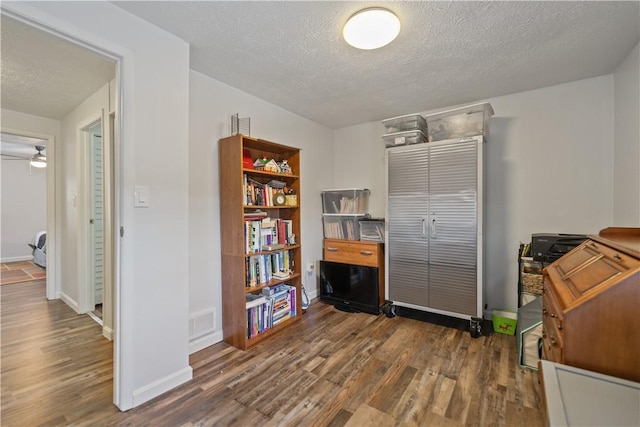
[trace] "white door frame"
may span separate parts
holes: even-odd
[[[79,313],[89,313],[96,307],[93,301],[93,281],[92,272],[93,260],[91,256],[92,251],[91,246],[92,228],[90,223],[91,205],[92,199],[91,194],[92,168],[90,164],[91,160],[91,143],[92,133],[89,131],[99,125],[101,129],[101,134],[104,134],[104,126],[105,118],[104,110],[100,109],[79,124],[76,131],[77,174],[78,196],[80,200],[78,204],[77,227],[78,231],[77,244],[78,298]],[[105,173],[109,172],[105,168]]]
[[[2,13],[28,25],[86,48],[116,61],[115,122],[113,156],[113,219],[113,262],[112,266],[113,282],[113,321],[114,325],[113,384],[113,403],[122,410],[132,409],[133,380],[132,376],[133,370],[132,363],[133,355],[130,341],[121,338],[126,328],[123,324],[131,318],[122,311],[121,268],[122,239],[118,237],[122,228],[123,205],[122,200],[123,170],[124,132],[125,128],[123,90],[125,83],[125,76],[133,77],[133,61],[123,59],[132,55],[129,50],[115,44],[110,44],[103,39],[70,26],[31,6],[25,2],[6,2],[0,5]],[[126,347],[123,350],[123,340]],[[66,30],[56,29],[55,26]]]
[[[57,238],[59,229],[59,225],[56,220],[56,197],[55,150],[55,138],[53,135],[41,134],[33,131],[4,127],[3,125],[0,132],[47,140],[46,147],[47,168],[46,172],[46,230],[47,234],[46,239],[46,263],[47,267],[46,282],[46,299],[51,300],[60,298],[60,279],[57,275],[60,270],[58,265],[59,261],[57,256],[59,243]]]

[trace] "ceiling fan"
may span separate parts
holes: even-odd
[[[46,148],[43,146],[35,146],[37,153],[30,157],[24,157],[22,156],[3,153],[1,155],[7,160],[29,160],[31,166],[38,168],[42,168],[46,167],[46,156],[41,152]]]

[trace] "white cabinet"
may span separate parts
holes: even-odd
[[[393,304],[468,319],[482,317],[483,305],[482,272],[482,187],[483,136],[477,136],[430,143],[388,148],[386,152],[387,189],[387,246],[386,255],[387,277],[386,296]]]

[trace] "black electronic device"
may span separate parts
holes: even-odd
[[[534,261],[539,261],[548,264],[558,259],[579,245],[587,239],[587,235],[554,233],[537,233],[532,234],[531,253]]]
[[[380,312],[378,291],[379,287],[379,272],[377,267],[371,267],[326,261],[320,261],[320,301],[332,304],[338,309],[345,311],[360,311],[378,315]]]

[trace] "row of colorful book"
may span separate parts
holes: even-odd
[[[273,279],[284,279],[288,277],[290,271],[294,269],[293,255],[290,250],[286,250],[265,254],[250,256],[246,258],[246,269],[245,267],[246,276],[245,287],[251,287],[268,283]]]
[[[252,338],[259,334],[264,332],[285,321],[296,316],[297,312],[296,301],[296,287],[285,284],[281,284],[270,287],[266,287],[262,289],[261,294],[246,294],[246,324],[247,338]]]
[[[293,227],[292,220],[280,219],[274,219],[267,217],[259,219],[248,217],[245,221],[245,227],[244,231],[245,241],[245,253],[252,253],[280,249],[287,245],[295,244],[295,237],[293,233]]]

